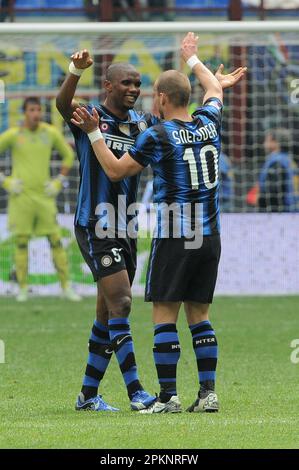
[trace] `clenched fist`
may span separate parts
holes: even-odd
[[[84,50],[76,52],[73,54],[72,54],[71,58],[73,62],[75,67],[79,69],[85,69],[89,67],[93,64],[93,60],[90,55],[88,50],[84,49]]]

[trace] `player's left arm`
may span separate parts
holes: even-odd
[[[53,126],[49,127],[49,129],[53,138],[52,143],[53,147],[59,154],[62,158],[62,165],[58,176],[45,183],[45,193],[50,197],[56,197],[61,191],[66,180],[66,176],[67,176],[73,164],[74,158],[74,153],[70,145],[66,141],[63,135]]]
[[[69,173],[70,170],[73,165],[74,159],[74,153],[72,148],[67,142],[64,136],[53,126],[51,130],[53,137],[53,148],[58,152],[62,159],[61,174],[65,176]]]
[[[116,182],[121,180],[125,177],[135,175],[143,170],[144,167],[135,161],[127,151],[120,159],[117,159],[110,149],[107,146],[99,128],[99,117],[95,108],[92,109],[92,114],[89,113],[86,108],[81,107],[76,109],[71,120],[72,123],[88,134],[90,141],[96,157],[107,175],[111,181]]]
[[[197,56],[198,46],[198,37],[193,32],[189,32],[182,41],[181,46],[181,53],[182,57],[186,63],[190,66],[193,72],[202,86],[205,92],[203,102],[205,102],[210,98],[218,98],[222,103],[223,99],[223,90],[221,85],[218,80],[214,75],[203,63]]]
[[[234,86],[244,77],[247,71],[247,67],[240,67],[234,70],[230,73],[226,74],[223,73],[224,68],[224,64],[220,64],[215,74],[215,76],[219,82],[223,90]]]

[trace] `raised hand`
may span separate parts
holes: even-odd
[[[185,62],[193,55],[197,55],[198,49],[198,36],[197,36],[192,32],[188,32],[187,34],[182,41],[181,46],[181,55]]]
[[[244,76],[247,71],[247,67],[240,67],[236,69],[232,72],[228,74],[223,74],[224,66],[222,63],[218,68],[215,74],[216,79],[217,78],[221,85],[223,89],[231,87],[238,83]]]
[[[96,109],[94,107],[92,110],[92,114],[89,113],[85,107],[77,107],[75,111],[73,112],[73,116],[70,121],[82,130],[87,133],[93,132],[94,130],[98,129],[99,125],[99,116]]]
[[[88,51],[89,50],[84,49],[84,50],[76,52],[73,54],[72,54],[71,58],[76,68],[81,69],[85,69],[89,67],[93,64],[93,60],[90,55]]]

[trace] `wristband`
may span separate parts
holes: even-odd
[[[200,63],[200,61],[196,55],[195,54],[193,55],[188,59],[186,63],[187,63],[187,64],[191,69],[192,70],[196,64]]]
[[[72,61],[69,65],[69,71],[70,73],[79,77],[83,74],[84,70],[85,69],[82,69],[76,68],[73,62]]]
[[[87,134],[91,144],[92,144],[98,140],[103,139],[104,139],[102,134],[100,130],[101,129],[97,129]]]
[[[0,183],[1,185],[4,181],[6,177],[4,174],[5,173],[0,172]]]

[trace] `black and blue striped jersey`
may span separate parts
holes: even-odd
[[[193,113],[191,122],[184,122],[176,119],[159,123],[141,134],[134,145],[129,151],[130,156],[143,166],[151,165],[154,176],[154,183],[153,187],[154,201],[157,209],[157,224],[156,233],[158,238],[163,236],[163,208],[165,204],[169,205],[176,203],[183,207],[191,207],[190,220],[193,227],[196,217],[196,226],[200,225],[203,235],[210,235],[220,232],[219,215],[218,188],[219,158],[221,146],[221,128],[222,102],[216,98],[209,98],[205,103]]]
[[[102,221],[103,227],[107,224],[107,217],[103,217],[109,209],[109,205],[113,206],[115,214],[115,222],[116,236],[120,230],[125,231],[128,223],[134,216],[127,216],[127,207],[131,204],[136,202],[139,176],[128,177],[117,183],[111,182],[103,170],[94,153],[87,134],[73,124],[69,123],[70,128],[74,137],[79,163],[80,180],[75,219],[75,224],[87,227]],[[115,116],[104,106],[95,106],[100,117],[99,125],[108,146],[117,158],[121,157],[134,143],[138,135],[149,127],[160,121],[149,113],[138,112],[134,110],[129,110],[127,120],[122,120]],[[87,110],[91,112],[93,105],[87,105]],[[118,207],[121,207],[122,214],[118,214]]]

